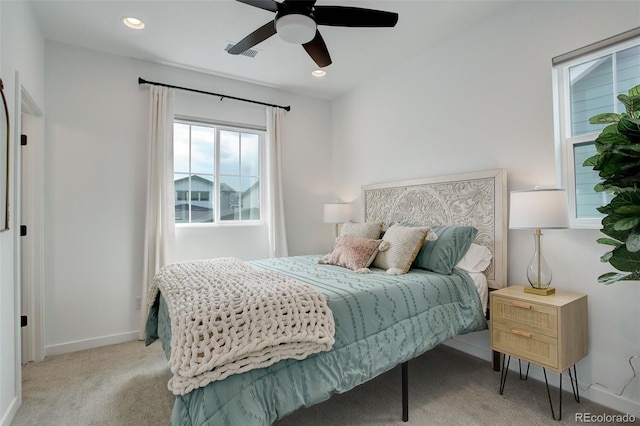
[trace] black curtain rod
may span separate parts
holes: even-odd
[[[168,84],[149,81],[139,77],[138,82],[139,85],[145,84],[149,84],[161,86],[204,94],[216,96],[222,98],[220,99],[226,98],[246,102],[267,106],[269,106],[283,109],[290,112],[291,106],[283,106],[261,102],[232,96],[210,92],[194,89],[172,85]]]

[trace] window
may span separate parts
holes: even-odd
[[[174,175],[175,197],[175,223],[243,223],[261,220],[261,194],[260,175],[264,131],[178,119],[174,123]]]
[[[597,114],[609,112],[624,112],[624,106],[617,100],[617,96],[622,93],[626,94],[629,89],[640,83],[640,30],[633,30],[627,33],[563,56],[554,58],[553,63],[555,124],[557,161],[558,172],[569,195],[569,205],[571,228],[600,228],[603,215],[596,210],[611,200],[610,194],[595,191],[594,186],[601,181],[598,173],[591,168],[582,166],[584,161],[596,153],[594,142],[604,125],[589,124],[589,119]]]

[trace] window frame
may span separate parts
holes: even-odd
[[[213,192],[210,196],[213,202],[213,208],[214,216],[212,222],[174,222],[176,227],[218,227],[251,226],[262,225],[265,223],[266,201],[266,193],[264,186],[266,159],[266,128],[247,124],[225,122],[181,115],[174,115],[173,123],[210,127],[215,129],[214,155],[215,167],[213,175],[214,179]],[[259,159],[258,170],[259,174],[257,175],[260,188],[259,200],[260,206],[260,219],[234,220],[221,220],[220,217],[220,151],[220,131],[225,131],[256,134],[258,138]],[[194,176],[190,169],[187,176]],[[188,191],[191,194],[191,182]],[[175,168],[172,173],[176,174]],[[174,188],[174,198],[176,192]]]
[[[588,62],[640,45],[640,37],[637,30],[630,32],[631,37],[616,36],[595,45],[579,49],[576,54],[568,53],[569,59],[554,58],[552,71],[553,99],[554,131],[556,158],[556,175],[560,177],[561,185],[567,190],[569,206],[569,216],[570,228],[587,229],[602,229],[602,217],[582,218],[577,216],[576,199],[575,159],[574,152],[575,146],[594,141],[601,131],[573,136],[569,136],[571,129],[571,100],[569,71],[571,67]],[[618,82],[615,77],[613,81],[615,98],[620,93],[618,89]],[[614,99],[614,112],[618,112],[619,102]]]

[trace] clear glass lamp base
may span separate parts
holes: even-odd
[[[550,286],[552,279],[552,272],[546,261],[542,255],[541,250],[540,238],[542,234],[539,228],[534,234],[535,248],[534,254],[527,268],[527,278],[532,288],[539,289],[546,289]]]

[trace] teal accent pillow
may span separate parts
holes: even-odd
[[[476,228],[471,226],[435,226],[431,228],[431,232],[435,232],[438,237],[435,241],[425,241],[416,258],[413,263],[413,267],[424,269],[443,274],[451,274],[455,266],[467,252],[471,244],[474,240],[478,232]]]

